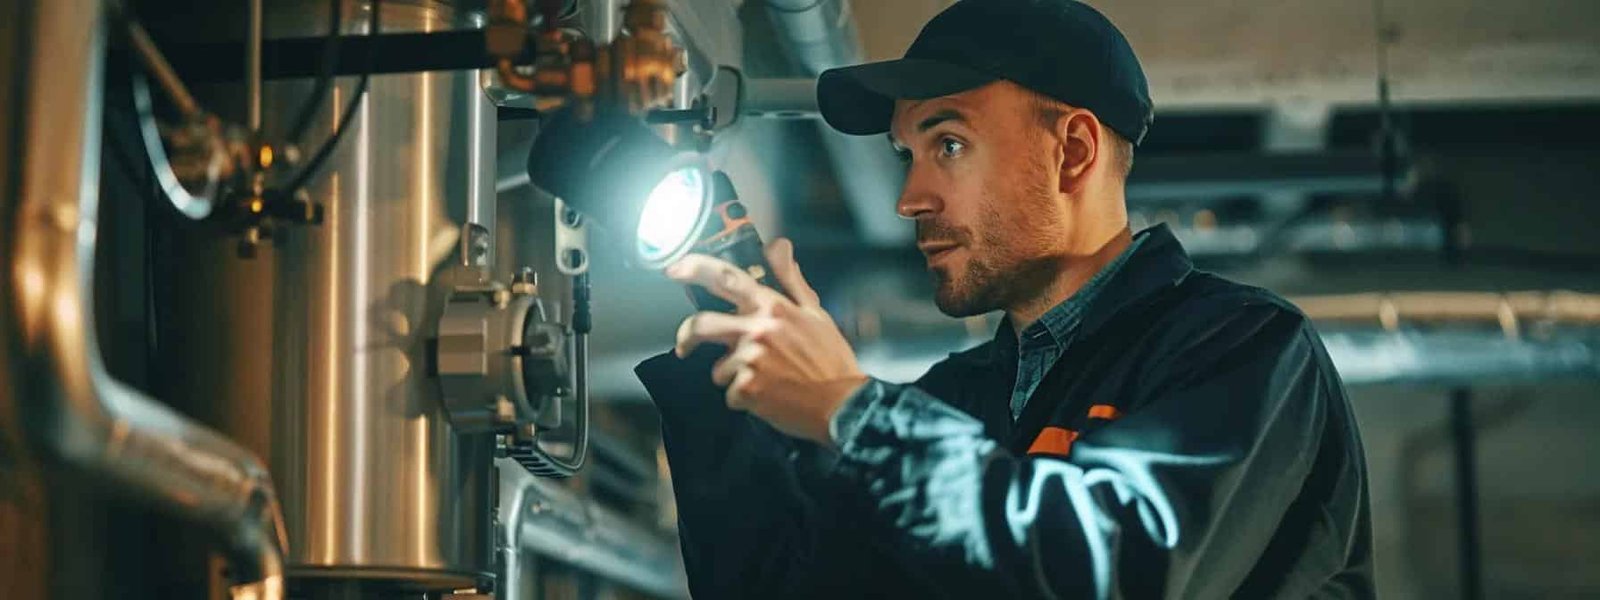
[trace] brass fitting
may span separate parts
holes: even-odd
[[[632,112],[639,112],[670,100],[676,79],[687,69],[686,51],[677,47],[667,34],[668,6],[664,0],[633,0],[623,9],[623,30],[611,46],[612,62],[615,68],[612,74],[617,93],[617,100],[624,103]]]
[[[624,29],[611,45],[599,47],[576,31],[558,28],[549,22],[533,33],[525,0],[492,0],[485,32],[487,51],[494,57],[500,78],[508,88],[537,96],[540,109],[557,107],[574,101],[590,110],[594,101],[612,103],[636,113],[670,100],[676,79],[687,69],[686,53],[667,36],[668,6],[663,0],[634,0],[623,9]],[[530,70],[519,70],[515,60],[523,54],[529,36],[534,39],[534,59]]]

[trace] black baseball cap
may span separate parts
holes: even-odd
[[[927,22],[902,59],[832,69],[822,73],[817,84],[820,114],[834,128],[846,134],[864,135],[888,132],[896,99],[929,99],[970,90],[998,80],[1005,79],[1067,104],[1091,110],[1100,121],[1137,146],[1153,120],[1153,105],[1141,65],[1124,36],[1104,15],[1086,4],[1073,0],[960,0]]]

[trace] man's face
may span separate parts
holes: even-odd
[[[960,318],[1009,307],[1040,293],[1058,273],[1057,261],[1071,229],[1058,193],[1055,140],[1042,123],[1028,93],[1013,84],[1000,82],[955,95],[923,101],[897,101],[890,136],[908,169],[905,187],[897,205],[897,212],[916,221],[917,242],[937,283],[936,303],[942,312]]]

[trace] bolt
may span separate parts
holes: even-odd
[[[516,295],[531,296],[537,294],[538,279],[537,274],[532,268],[526,267],[522,267],[514,277],[510,287],[512,293]]]
[[[515,416],[515,407],[508,397],[504,395],[497,395],[495,399],[494,408],[495,412],[494,417],[497,422],[506,423],[514,422]]]
[[[538,281],[536,272],[530,267],[522,267],[514,278],[514,283],[537,285]]]
[[[565,258],[568,268],[574,270],[581,268],[585,260],[585,252],[580,249],[574,248],[568,250],[565,254]]]
[[[561,220],[564,225],[570,228],[576,228],[581,224],[582,218],[580,213],[570,207],[564,206],[562,211]]]

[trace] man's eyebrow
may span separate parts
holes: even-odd
[[[964,123],[969,122],[965,115],[955,108],[945,108],[919,122],[916,129],[920,133],[925,132],[942,123],[952,121]],[[904,147],[898,139],[894,136],[893,132],[888,132],[887,138],[891,146],[898,151]]]
[[[939,111],[921,121],[917,127],[917,132],[925,132],[934,127],[942,123],[949,121],[956,121],[964,123],[968,122],[964,114],[957,110],[952,108],[947,108]]]

